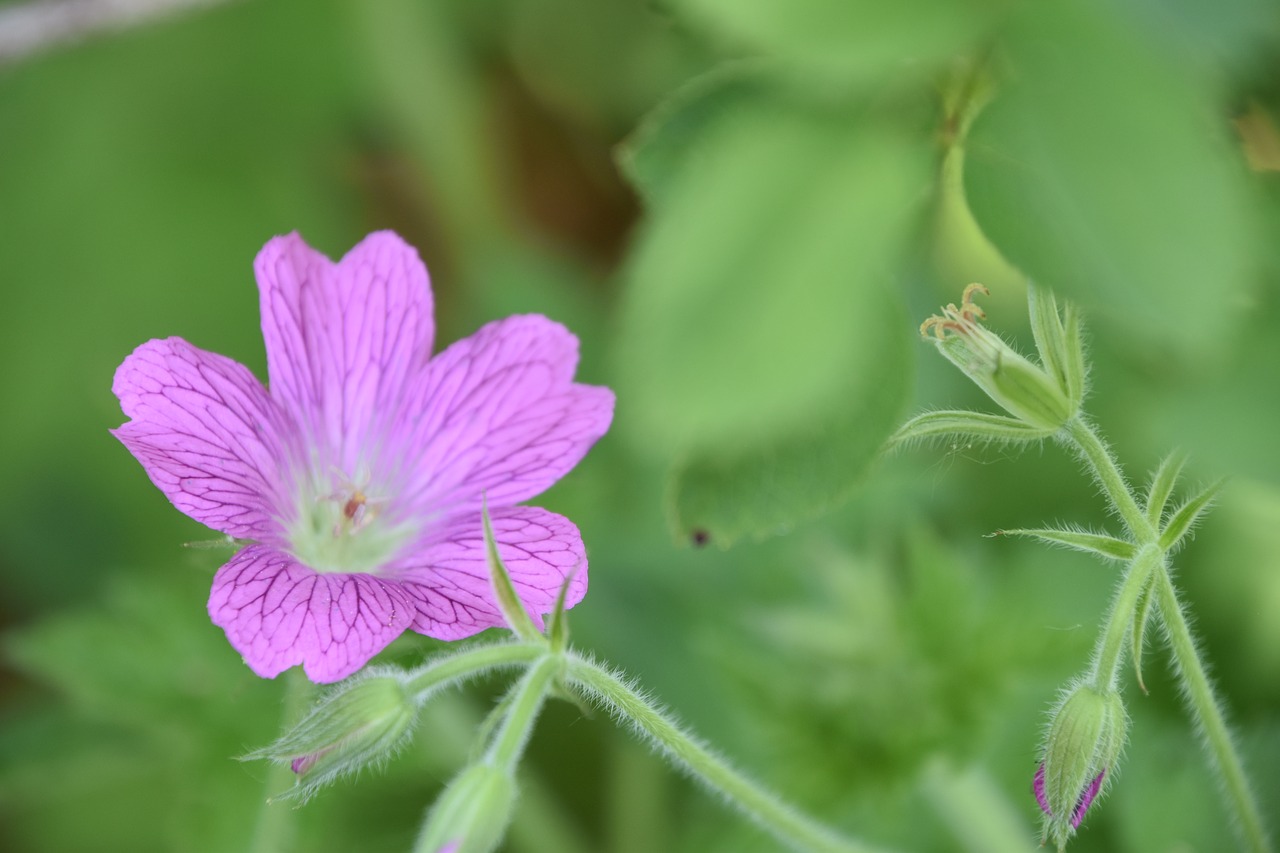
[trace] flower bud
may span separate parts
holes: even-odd
[[[960,369],[1007,412],[1028,425],[1046,431],[1056,431],[1075,415],[1079,404],[1060,379],[1015,351],[997,335],[979,324],[986,314],[972,300],[974,293],[988,294],[987,289],[979,284],[970,284],[964,291],[961,306],[947,305],[940,316],[932,316],[921,325],[921,334],[934,333],[934,343],[942,354]]]
[[[325,697],[315,709],[291,731],[269,746],[246,757],[253,759],[264,758],[279,762],[287,762],[298,777],[299,787],[289,794],[305,797],[335,778],[389,758],[409,737],[417,716],[417,710],[399,672],[374,668],[353,679]]]
[[[415,846],[415,853],[487,853],[497,848],[504,836],[513,812],[517,793],[514,778],[506,771],[484,762],[469,766],[451,782],[432,807]]]
[[[1092,802],[1101,794],[1122,752],[1127,731],[1127,717],[1119,694],[1113,690],[1099,691],[1088,685],[1079,685],[1071,689],[1053,716],[1048,733],[1043,761],[1036,772],[1033,788],[1037,801],[1046,816],[1046,834],[1052,834],[1060,848],[1079,825]]]

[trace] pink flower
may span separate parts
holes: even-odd
[[[129,421],[114,431],[176,508],[199,522],[237,539],[253,540],[215,574],[208,612],[255,673],[269,678],[298,663],[314,682],[332,682],[351,675],[407,628],[445,641],[466,637],[503,622],[490,592],[480,512],[486,499],[502,558],[526,607],[536,620],[553,609],[560,585],[571,575],[567,605],[578,603],[586,591],[586,553],[577,527],[565,517],[519,503],[538,495],[572,469],[610,425],[615,396],[605,388],[574,383],[578,340],[562,326],[536,314],[496,321],[432,357],[434,326],[429,277],[415,250],[391,232],[372,233],[335,265],[295,234],[270,240],[256,260],[270,392],[243,365],[175,338],[148,341],[132,353],[116,372],[113,388]]]
[[[1100,791],[1106,772],[1105,768],[1095,776],[1081,793],[1077,801],[1075,809],[1071,816],[1070,823],[1073,829],[1078,828],[1089,807]],[[1033,792],[1040,807],[1047,816],[1054,817],[1045,790],[1045,765],[1041,762],[1033,779]]]

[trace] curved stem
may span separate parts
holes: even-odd
[[[1129,565],[1124,578],[1113,600],[1107,622],[1096,648],[1090,680],[1094,688],[1100,692],[1108,692],[1115,689],[1127,639],[1134,627],[1135,612],[1143,591],[1151,581],[1153,572],[1163,573],[1163,553],[1155,545],[1146,545]]]
[[[436,691],[455,682],[476,676],[493,669],[531,663],[546,654],[545,644],[509,642],[468,649],[430,662],[413,673],[406,684],[406,689],[415,703],[420,705]]]
[[[1207,674],[1198,654],[1181,604],[1167,572],[1161,571],[1155,579],[1155,589],[1166,632],[1181,679],[1188,707],[1201,732],[1211,760],[1215,763],[1224,783],[1224,790],[1229,806],[1234,812],[1236,825],[1248,850],[1263,853],[1271,849],[1262,822],[1259,810]]]
[[[1138,543],[1145,544],[1156,542],[1158,534],[1137,502],[1123,475],[1104,442],[1084,420],[1077,416],[1064,424],[1064,431],[1078,449],[1094,473],[1096,479]]]
[[[566,676],[615,714],[629,723],[673,763],[716,792],[792,849],[844,853],[869,853],[875,848],[847,838],[806,816],[730,766],[619,678],[586,660],[570,655],[567,660]]]
[[[557,656],[547,655],[532,666],[512,691],[512,701],[503,721],[486,754],[486,760],[492,765],[513,774],[526,745],[534,724],[557,675],[563,664],[563,660]]]

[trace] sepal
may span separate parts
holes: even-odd
[[[522,640],[540,640],[542,636],[538,630],[516,591],[498,550],[486,502],[482,512],[484,539],[491,585],[497,603],[508,626],[516,636]]]
[[[548,628],[547,633],[550,649],[553,653],[562,653],[567,649],[570,633],[566,607],[566,601],[569,586],[576,572],[576,568],[566,574],[565,579],[560,588],[554,610],[548,620]]]
[[[517,793],[515,781],[509,773],[484,762],[470,765],[450,783],[432,807],[414,848],[415,853],[484,853],[495,850],[503,839],[514,809]]]
[[[1086,385],[1085,365],[1078,312],[1072,303],[1067,303],[1060,309],[1053,292],[1028,283],[1028,304],[1032,330],[1040,359],[1046,371],[1056,379],[1077,408],[1082,404]]]
[[[1036,799],[1045,815],[1045,836],[1053,838],[1060,851],[1080,824],[1093,801],[1101,795],[1120,757],[1127,735],[1128,720],[1120,695],[1114,690],[1100,691],[1087,684],[1078,684],[1068,690],[1063,701],[1052,716],[1045,745],[1044,758],[1033,783]]]
[[[244,760],[264,759],[289,765],[297,777],[297,786],[282,796],[307,799],[321,787],[339,777],[385,761],[395,754],[410,738],[418,715],[417,708],[406,686],[403,672],[375,666],[335,688],[295,727],[272,744],[245,756]]]

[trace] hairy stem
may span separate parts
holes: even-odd
[[[1157,539],[1157,532],[1138,503],[1117,464],[1103,441],[1083,419],[1078,416],[1065,423],[1064,430],[1090,467],[1096,479],[1135,539],[1140,544],[1154,543]]]
[[[1155,590],[1166,633],[1181,680],[1188,707],[1201,732],[1210,758],[1221,775],[1228,804],[1233,811],[1237,828],[1246,849],[1259,853],[1264,853],[1270,849],[1256,800],[1250,787],[1237,751],[1226,725],[1221,708],[1200,658],[1182,607],[1167,571],[1161,571],[1155,579]]]
[[[1225,798],[1246,847],[1255,853],[1270,850],[1258,807],[1203,664],[1196,649],[1183,608],[1170,579],[1166,552],[1159,546],[1159,534],[1149,512],[1140,507],[1103,440],[1078,416],[1063,428],[1087,462],[1103,490],[1137,542],[1154,552],[1155,560],[1147,571],[1154,571],[1152,583],[1189,711],[1203,738],[1211,761],[1223,779]],[[1141,585],[1134,576],[1143,555],[1138,555],[1117,598],[1108,627],[1100,644],[1093,677],[1096,687],[1109,677],[1111,685],[1120,662],[1125,631],[1132,627]],[[1120,617],[1122,597],[1128,601]]]
[[[733,768],[618,677],[581,658],[569,656],[566,676],[617,716],[625,720],[673,763],[728,801],[789,847],[796,850],[825,851],[832,853],[870,853],[870,846],[844,837],[806,816]]]
[[[414,672],[405,687],[416,703],[420,705],[434,693],[441,688],[494,669],[531,663],[546,654],[545,644],[512,642],[476,647],[432,661]]]
[[[1163,572],[1164,555],[1156,545],[1146,545],[1128,566],[1125,576],[1113,600],[1106,625],[1096,648],[1090,680],[1098,692],[1109,692],[1115,689],[1127,639],[1132,629],[1139,599],[1150,581],[1152,572]]]
[[[547,655],[532,666],[512,691],[512,701],[500,727],[489,748],[485,759],[491,764],[513,773],[526,745],[534,724],[557,675],[563,664],[563,660],[557,656]]]

